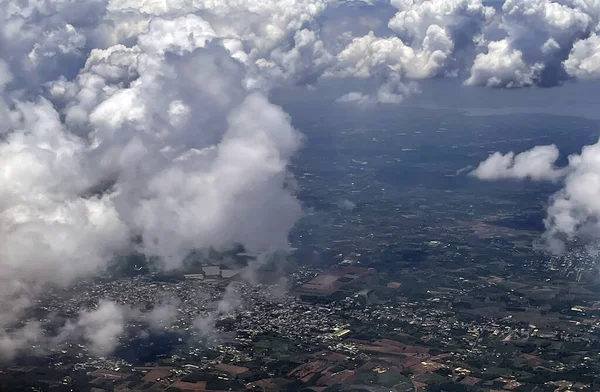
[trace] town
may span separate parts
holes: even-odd
[[[227,391],[234,390],[277,391],[287,390],[338,391],[366,390],[417,391],[593,391],[600,387],[595,376],[600,369],[598,335],[600,331],[600,302],[594,300],[593,286],[564,278],[564,271],[543,283],[526,274],[519,278],[477,276],[477,270],[462,270],[459,277],[448,273],[443,285],[431,278],[424,281],[425,271],[397,275],[387,280],[373,268],[356,264],[349,266],[346,260],[327,269],[302,266],[272,283],[250,283],[227,268],[204,266],[201,273],[166,278],[158,273],[85,282],[66,290],[54,292],[39,303],[38,314],[75,314],[78,309],[107,299],[136,308],[149,309],[167,302],[177,311],[172,321],[161,329],[143,333],[143,326],[136,322],[130,323],[114,354],[102,358],[88,352],[84,344],[70,341],[52,348],[46,355],[23,360],[1,370],[1,385],[22,385],[11,390],[170,391]],[[416,280],[424,287],[418,292],[413,289]],[[203,317],[211,322],[199,326],[197,320]],[[22,386],[23,379],[31,384]]]

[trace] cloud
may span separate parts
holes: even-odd
[[[343,199],[343,200],[338,201],[337,205],[341,208],[346,210],[351,211],[355,209],[357,204],[347,199]]]
[[[222,317],[226,317],[235,313],[242,305],[242,300],[237,292],[235,283],[232,283],[227,286],[222,298],[214,304],[214,309],[209,311],[207,314],[203,314],[196,317],[193,323],[194,329],[198,336],[208,344],[214,344],[220,337],[216,327],[217,320]]]
[[[84,340],[88,342],[90,351],[96,355],[108,355],[118,346],[119,338],[123,333],[125,329],[125,316],[123,308],[113,302],[107,301],[101,301],[98,305],[96,309],[82,311],[74,327],[80,329],[83,336]]]
[[[0,361],[9,361],[22,354],[46,354],[50,351],[65,344],[79,343],[84,345],[91,355],[102,356],[111,355],[118,346],[122,338],[127,337],[127,326],[131,323],[136,324],[137,331],[141,327],[143,332],[150,330],[159,332],[171,326],[176,314],[176,303],[172,302],[156,305],[150,312],[144,312],[139,309],[126,305],[122,305],[109,300],[100,300],[98,304],[90,308],[80,309],[77,315],[69,319],[55,332],[50,332],[42,322],[34,320],[29,320],[6,326],[0,332]],[[2,295],[6,295],[6,290],[2,290]]]
[[[10,70],[9,66],[4,60],[0,59],[0,91],[4,90],[5,86],[13,79],[13,76]]]
[[[485,30],[481,44],[483,50],[476,58],[471,67],[471,75],[467,80],[467,84],[501,87],[521,87],[533,85],[553,86],[561,83],[569,77],[578,76],[565,61],[579,40],[584,39],[597,31],[600,13],[598,6],[594,3],[573,1],[557,2],[546,0],[506,0],[503,5],[495,23]]]
[[[324,77],[337,78],[355,78],[372,79],[376,81],[377,88],[373,93],[352,92],[340,97],[339,102],[374,103],[399,103],[406,97],[418,91],[415,83],[410,81],[407,77],[427,77],[428,73],[436,73],[430,69],[436,67],[435,61],[431,61],[431,54],[415,53],[412,48],[406,45],[398,37],[383,38],[375,36],[371,31],[368,35],[362,37],[354,38],[337,56],[335,65],[325,72]],[[418,69],[419,74],[413,71]]]
[[[565,177],[562,189],[553,196],[547,209],[547,216],[545,220],[547,231],[547,238],[553,249],[558,251],[562,250],[565,242],[578,238],[586,240],[597,238],[600,234],[600,204],[597,196],[600,192],[600,142],[583,147],[581,154],[574,154],[569,157],[569,174]]]
[[[32,331],[28,333],[29,341],[38,342],[43,350],[66,343],[82,342],[92,355],[101,356],[111,355],[119,345],[122,338],[128,337],[127,327],[135,324],[137,332],[145,332],[149,330],[158,333],[170,327],[176,319],[178,302],[174,300],[155,304],[150,311],[143,311],[138,308],[127,305],[119,304],[110,300],[102,299],[95,306],[87,309],[81,309],[76,317],[67,320],[54,337],[38,327],[35,336]],[[19,332],[20,337],[25,332]]]
[[[600,36],[593,34],[589,37],[578,41],[573,45],[568,58],[563,63],[565,70],[569,75],[584,80],[600,78]]]
[[[41,17],[37,34],[47,41],[32,43],[27,56],[21,47],[8,48],[26,57],[20,59],[5,51],[0,66],[0,112],[4,113],[0,145],[0,175],[5,186],[0,187],[0,264],[3,269],[0,309],[3,326],[15,322],[47,285],[64,286],[105,269],[112,260],[136,247],[148,256],[159,256],[167,268],[177,267],[190,250],[198,248],[227,249],[241,244],[252,253],[288,249],[287,234],[302,212],[288,182],[287,164],[303,140],[281,108],[271,104],[261,92],[246,90],[247,68],[230,51],[232,42],[220,39],[206,20],[194,14],[177,16],[147,17],[146,30],[134,28],[124,37],[114,37],[114,46],[87,49],[87,42],[111,42],[106,36],[102,41],[103,23],[125,23],[111,2],[101,18],[79,30],[89,33],[89,39],[80,40],[68,25],[66,34],[54,34],[55,21],[46,21],[38,9],[21,10],[18,19]],[[84,311],[74,326],[91,343],[93,352],[100,354],[110,352],[122,332],[123,310],[111,303],[101,303],[95,311]],[[87,59],[75,73],[54,74],[54,65],[85,54]],[[59,21],[86,16],[72,14],[59,3],[50,3],[48,12]],[[15,59],[26,62],[28,72],[41,76],[23,85],[19,79],[28,77]],[[149,320],[158,323],[165,314],[151,314]],[[312,40],[300,34],[298,45]],[[134,235],[143,239],[141,244],[131,242]],[[29,91],[21,94],[21,85]]]
[[[84,33],[86,23],[81,22],[96,20],[99,14],[93,15],[101,3],[93,1],[81,2],[74,6],[63,1],[36,1],[16,3],[8,1],[0,1],[0,58],[9,63],[12,72],[19,88],[36,92],[41,84],[46,81],[51,80],[61,75],[72,76],[76,74],[80,65],[85,59],[85,48],[87,44],[87,39]]]
[[[128,229],[119,218],[111,194],[81,197],[93,183],[89,175],[91,169],[85,159],[85,142],[77,136],[66,132],[60,121],[58,113],[47,100],[41,98],[34,102],[14,102],[4,123],[12,132],[8,133],[0,145],[0,174],[4,186],[0,186],[0,234],[4,240],[0,243],[0,264],[3,270],[1,280],[3,289],[0,297],[1,321],[3,325],[15,320],[30,301],[47,284],[66,285],[83,276],[91,275],[103,270],[111,256],[128,247]]]
[[[394,0],[390,3],[399,10],[387,25],[405,42],[416,51],[421,51],[423,56],[428,52],[436,58],[437,67],[427,70],[432,75],[440,73],[444,66],[450,66],[451,55],[458,50],[462,51],[475,44],[475,37],[481,33],[495,13],[493,7],[485,6],[478,0],[453,0],[449,1],[437,0],[418,1],[408,0]]]
[[[201,315],[195,318],[193,323],[194,329],[200,338],[206,341],[210,344],[216,339],[215,335],[216,321],[216,313],[210,313],[206,315]]]
[[[37,345],[42,339],[43,333],[40,324],[36,322],[28,322],[22,327],[9,331],[4,330],[0,334],[0,360],[5,361],[12,359],[22,352],[31,352],[33,346]]]
[[[555,163],[559,156],[559,149],[554,145],[549,145],[545,146],[537,146],[528,151],[514,155],[513,151],[503,155],[498,152],[493,153],[484,161],[480,163],[476,169],[471,172],[476,178],[483,180],[514,179],[550,180],[553,181],[562,178],[566,173],[565,169],[560,169],[555,167]]]
[[[158,332],[170,327],[177,318],[178,311],[177,307],[178,307],[179,302],[175,300],[159,304],[153,307],[152,310],[142,315],[142,319],[146,320],[149,323],[150,329]]]
[[[482,162],[472,174],[481,179],[490,180],[509,178],[521,179],[528,178],[541,181],[560,181],[562,188],[551,197],[548,205],[544,222],[546,230],[544,236],[546,243],[551,251],[560,253],[564,251],[566,243],[579,238],[585,242],[597,239],[600,234],[600,203],[597,196],[600,192],[600,142],[583,147],[580,154],[573,154],[568,157],[568,165],[562,168],[557,168],[554,164],[559,155],[559,151],[554,145],[548,146],[538,146],[528,151],[519,154],[509,153],[505,155],[494,153],[486,161]]]
[[[93,309],[81,309],[76,318],[68,320],[55,337],[48,337],[47,344],[56,345],[66,342],[71,342],[82,340],[87,346],[89,350],[93,355],[104,356],[111,354],[118,345],[120,337],[124,334],[126,325],[126,318],[133,313],[127,311],[124,307],[114,302],[107,300],[101,300]]]
[[[532,65],[526,64],[523,58],[523,53],[519,50],[511,48],[508,40],[502,40],[489,42],[487,53],[481,53],[477,55],[471,68],[471,75],[464,83],[468,85],[484,85],[490,87],[514,88],[530,86],[537,82],[544,67],[544,63],[536,63]]]

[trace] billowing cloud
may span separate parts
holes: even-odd
[[[227,249],[240,244],[252,252],[284,250],[288,247],[287,234],[302,211],[289,186],[287,164],[303,140],[281,108],[271,104],[261,92],[246,89],[247,69],[231,51],[231,43],[220,38],[206,20],[195,14],[147,18],[146,29],[135,30],[108,48],[92,48],[76,73],[47,74],[25,85],[28,93],[18,93],[22,64],[10,52],[0,64],[0,111],[4,112],[0,148],[0,234],[0,264],[3,269],[0,303],[2,326],[11,325],[47,285],[62,286],[104,270],[112,260],[135,246],[148,256],[159,256],[167,268],[177,267],[190,250],[201,248]],[[112,303],[101,303],[96,310],[83,312],[73,326],[91,345],[93,353],[104,354],[112,351],[123,328],[123,310]],[[54,22],[38,25],[52,30],[36,33],[55,44],[33,44],[26,63],[32,73],[51,70],[43,56],[59,61],[83,54],[85,39],[81,42],[66,34],[53,34]],[[3,348],[10,354],[19,350],[14,337],[30,335],[24,330],[5,337]],[[59,4],[51,4],[53,17],[66,19]],[[149,315],[159,326],[162,315]],[[96,41],[102,29],[89,32]],[[42,96],[27,97],[37,89]],[[110,6],[104,18],[113,18]],[[143,239],[132,244],[132,237]]]
[[[566,72],[570,75],[584,80],[589,79],[598,79],[600,76],[600,36],[594,33],[588,38],[577,41],[572,48],[568,58],[563,62]]]
[[[514,155],[513,151],[503,155],[497,151],[491,155],[470,173],[479,179],[486,180],[511,179],[522,179],[529,178],[533,180],[556,180],[562,177],[566,174],[565,170],[556,168],[555,163],[559,157],[559,149],[554,145],[549,145],[545,146],[537,146],[528,151]]]
[[[600,142],[593,145],[585,146],[579,155],[575,154],[569,157],[569,174],[565,177],[563,188],[552,197],[547,210],[547,217],[545,221],[549,243],[555,250],[560,251],[563,247],[564,242],[578,237],[586,240],[598,238],[600,234],[600,204],[597,197],[600,192]]]
[[[492,7],[486,6],[479,0],[453,0],[449,1],[435,0],[418,1],[410,0],[392,0],[391,4],[399,10],[387,25],[397,33],[398,37],[419,53],[419,57],[429,58],[428,62],[414,65],[422,72],[420,76],[427,77],[448,72],[454,72],[453,65],[453,53],[470,49],[475,45],[476,37],[481,34],[496,12]],[[426,63],[427,67],[422,69]]]
[[[90,350],[93,354],[100,355],[105,355],[109,354],[118,346],[119,338],[123,334],[125,327],[125,316],[123,308],[113,302],[107,301],[101,301],[95,310],[85,310],[81,312],[77,321],[72,327],[82,334],[83,338],[89,345]]]
[[[552,251],[560,252],[564,249],[565,243],[574,239],[590,240],[596,239],[600,234],[600,203],[597,198],[600,193],[600,142],[584,147],[580,154],[573,154],[568,157],[568,165],[562,168],[558,168],[554,165],[559,155],[559,151],[554,145],[548,146],[538,146],[528,151],[519,154],[509,153],[505,155],[494,153],[485,161],[481,164],[471,173],[481,179],[492,180],[511,178],[518,179],[530,178],[534,180],[561,181],[562,188],[551,197],[547,210],[547,215],[544,221],[546,229],[545,236],[546,242]]]
[[[560,83],[570,77],[582,77],[577,71],[578,64],[590,55],[585,53],[593,42],[581,43],[580,39],[585,41],[597,31],[600,14],[600,8],[596,2],[578,1],[555,2],[548,0],[507,0],[503,4],[496,23],[485,30],[481,44],[482,51],[477,56],[471,68],[471,74],[467,84],[501,87],[520,87],[532,85],[552,86]],[[577,54],[569,56],[572,51]]]
[[[484,85],[490,87],[512,88],[530,86],[537,83],[544,68],[544,64],[538,63],[531,65],[527,64],[523,58],[523,53],[519,50],[511,48],[509,40],[502,40],[489,42],[487,52],[478,54],[475,59],[471,69],[471,75],[464,83],[468,85]]]
[[[421,72],[428,72],[429,58],[418,57],[420,53],[416,55],[413,49],[406,45],[398,37],[386,38],[376,37],[371,31],[368,35],[354,39],[337,55],[336,64],[325,73],[325,77],[346,78],[369,78],[377,81],[377,90],[371,94],[360,92],[352,92],[340,97],[339,102],[371,103],[375,102],[388,103],[399,103],[410,94],[419,91],[414,83],[404,77],[417,68]],[[413,63],[419,63],[421,68],[415,67]],[[416,73],[410,76],[418,76]]]
[[[10,360],[22,352],[32,352],[32,346],[34,350],[43,338],[43,331],[40,324],[36,322],[28,322],[24,326],[8,331],[5,330],[0,333],[0,361]]]
[[[145,334],[148,330],[159,333],[170,327],[177,317],[177,301],[172,301],[156,304],[150,311],[143,311],[137,308],[104,299],[99,301],[96,305],[86,309],[81,309],[75,317],[68,319],[55,336],[45,336],[44,331],[35,323],[29,323],[23,328],[24,332],[19,329],[19,335],[6,337],[5,341],[10,342],[14,345],[21,342],[31,342],[39,344],[41,349],[48,349],[55,345],[76,341],[83,343],[89,352],[93,355],[105,356],[112,354],[118,346],[121,339],[127,336],[127,328],[129,324],[136,324],[136,332],[140,333],[140,326]]]
[[[479,34],[494,13],[493,8],[483,6],[480,1],[399,1],[390,2],[399,11],[388,21],[388,28],[396,35],[376,36],[372,30],[366,35],[352,38],[348,44],[336,55],[335,61],[324,75],[331,77],[343,77],[368,78],[376,80],[378,86],[374,93],[352,92],[340,98],[342,102],[370,103],[374,102],[391,103],[398,103],[411,94],[419,91],[414,82],[416,80],[447,75],[455,75],[458,71],[454,57],[457,50],[462,52],[475,46],[475,36]]]

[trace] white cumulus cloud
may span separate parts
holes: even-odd
[[[482,180],[512,179],[522,179],[529,178],[533,180],[555,180],[561,178],[565,173],[564,169],[555,168],[555,163],[559,156],[559,149],[554,145],[537,146],[528,151],[514,155],[513,151],[503,155],[497,151],[491,155],[476,168],[471,174]]]
[[[544,222],[546,229],[545,235],[546,242],[552,251],[560,252],[564,249],[565,243],[574,239],[592,240],[597,239],[600,234],[600,203],[598,197],[600,193],[600,142],[583,147],[581,154],[573,154],[568,157],[568,165],[561,168],[556,167],[555,163],[559,156],[559,151],[554,145],[546,146],[537,146],[528,151],[518,154],[510,153],[503,155],[499,153],[494,153],[471,173],[482,180],[494,180],[511,178],[516,179],[523,179],[527,178],[540,181],[560,181],[562,188],[551,197]]]

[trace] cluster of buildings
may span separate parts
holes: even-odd
[[[496,277],[481,278],[466,270],[446,275],[444,282],[417,292],[413,289],[420,281],[420,274],[386,280],[376,270],[345,263],[327,270],[303,267],[276,284],[251,284],[224,277],[210,269],[207,274],[166,281],[149,275],[84,283],[65,291],[50,293],[39,308],[48,314],[62,313],[67,316],[102,299],[110,299],[131,307],[149,311],[159,303],[171,303],[177,310],[172,322],[157,333],[176,335],[175,343],[165,346],[165,351],[143,363],[135,363],[116,356],[100,358],[89,353],[81,342],[70,342],[69,347],[59,346],[47,356],[47,367],[57,374],[65,373],[70,379],[55,379],[55,385],[72,387],[84,385],[98,392],[107,391],[181,390],[186,391],[225,390],[313,390],[319,392],[329,388],[348,391],[358,386],[385,386],[395,391],[426,391],[438,384],[470,391],[529,391],[536,387],[541,391],[591,391],[600,388],[594,380],[600,368],[600,362],[595,354],[600,347],[600,304],[593,301],[594,295],[580,286],[562,282],[533,283]],[[143,351],[155,342],[147,338],[140,346],[139,325],[128,325],[130,332],[121,338],[121,347]],[[36,372],[36,366],[3,370],[2,377],[22,377],[22,372]],[[209,330],[198,331],[197,317],[210,318]]]

